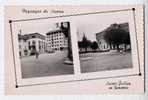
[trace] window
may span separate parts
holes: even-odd
[[[33,39],[32,44],[35,45],[35,41]]]
[[[21,45],[19,45],[19,49],[21,49]]]
[[[30,40],[28,43],[29,47],[30,45]]]
[[[32,38],[35,38],[35,36],[32,36]]]
[[[25,38],[24,41],[25,42],[26,42]]]

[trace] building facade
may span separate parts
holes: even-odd
[[[96,39],[98,43],[98,48],[100,51],[104,51],[110,49],[109,44],[108,45],[104,38],[104,35],[106,31],[105,30],[101,32],[96,34]]]
[[[45,34],[48,36],[46,36],[47,46],[47,51],[49,52],[56,51],[60,51],[64,50],[68,48],[68,38],[66,37],[65,36],[61,29],[56,29],[58,30],[51,31]]]
[[[27,56],[28,54],[28,49],[27,38],[23,36],[25,35],[22,35],[18,34],[18,38],[19,48],[19,53],[20,57]]]
[[[42,53],[46,52],[47,48],[47,44],[45,36],[38,33],[33,33],[29,34],[25,34],[25,35],[18,34],[19,48],[19,53],[20,57],[29,56],[30,55],[34,55],[36,51],[37,52]]]
[[[108,30],[113,29],[119,28],[119,27],[123,29],[124,31],[129,32],[129,27],[128,23],[122,23],[118,24],[114,23],[116,24],[111,24],[109,27],[98,33],[96,33],[96,39],[98,43],[99,49],[100,51],[104,51],[109,50],[113,48],[113,45],[109,45],[106,41],[105,42],[104,35]]]

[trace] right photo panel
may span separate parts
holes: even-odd
[[[79,52],[80,66],[81,73],[97,72],[102,71],[106,71],[117,70],[133,68],[132,61],[131,46],[130,33],[129,26],[129,22],[125,19],[129,19],[123,14],[121,17],[121,12],[117,13],[106,13],[84,16],[82,20],[82,18],[77,19],[79,23],[78,22],[76,26],[77,28],[78,48]]]

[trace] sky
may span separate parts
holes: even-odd
[[[109,13],[99,14],[97,15],[85,16],[82,18],[77,18],[76,29],[77,27],[78,40],[81,41],[84,34],[84,32],[86,36],[89,40],[93,41],[96,41],[96,33],[98,33],[109,27],[111,24],[118,23],[116,24],[122,23],[126,23],[128,22],[129,24],[129,20],[132,14],[132,13],[128,11],[129,12],[125,12]]]
[[[96,33],[98,33],[102,31],[111,25],[109,24],[99,24],[89,23],[85,25],[83,26],[84,25],[79,25],[77,26],[77,30],[78,34],[77,32],[78,36],[78,40],[82,40],[83,34],[84,36],[84,33],[87,38],[88,39],[92,41],[96,41]]]
[[[73,17],[73,19],[72,21],[76,24],[73,24],[77,31],[78,40],[81,40],[83,36],[84,32],[88,39],[92,41],[96,41],[96,37],[95,34],[100,32],[102,31],[111,25],[111,24],[116,23],[124,23],[129,21],[129,17],[133,17],[130,15],[132,15],[131,11],[123,11],[121,12],[111,13],[107,13],[95,14],[91,15],[79,16]],[[20,22],[13,23],[13,33],[14,31],[17,35],[21,29],[22,33],[23,34],[35,33],[36,32],[44,35],[48,32],[56,29],[56,22],[51,19],[43,19],[41,20],[35,20]],[[73,27],[72,25],[71,28]],[[59,20],[58,21],[59,23]]]
[[[18,34],[20,31],[21,29],[21,34],[24,35],[24,34],[37,33],[35,32],[42,34],[42,35],[46,35],[47,32],[51,31],[56,29],[56,24],[52,22],[49,21],[51,20],[36,20],[32,21],[20,22],[14,23],[13,28],[14,30],[15,28],[15,32]]]

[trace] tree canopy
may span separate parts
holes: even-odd
[[[106,31],[104,35],[104,39],[105,39],[107,43],[115,45],[126,44],[130,44],[130,39],[129,32],[127,32],[121,28],[120,27],[118,28],[113,28],[109,30]]]
[[[88,50],[86,49],[91,48],[92,50],[96,50],[98,47],[98,43],[95,41],[91,42],[93,41],[88,40],[86,36],[85,37],[85,33],[82,38],[82,41],[78,41],[78,45],[80,49],[81,48],[85,49],[86,53]]]
[[[92,41],[91,47],[94,51],[95,50],[98,48],[98,44],[95,40],[93,43]]]

